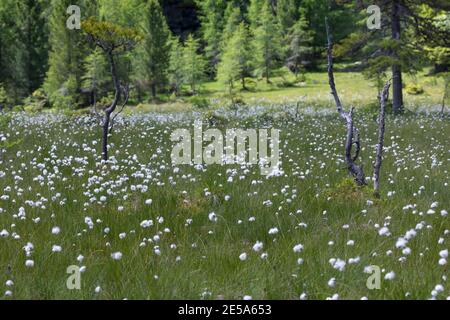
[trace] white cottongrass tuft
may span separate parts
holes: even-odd
[[[293,247],[293,251],[296,253],[298,253],[302,252],[302,251],[304,248],[302,244],[298,244]]]
[[[332,259],[329,260],[330,263],[334,269],[341,271],[341,272],[345,270],[345,268],[346,262],[344,260],[332,258]]]
[[[53,227],[51,232],[53,235],[57,235],[59,234],[61,230],[60,231],[60,227],[56,226],[54,227]]]
[[[53,245],[52,248],[52,252],[57,253],[61,252],[62,251],[62,247],[58,245]]]
[[[256,253],[257,252],[261,251],[263,248],[263,243],[259,241],[258,241],[254,244],[253,249]]]
[[[379,235],[382,236],[389,236],[390,234],[390,232],[388,228],[386,227],[382,227],[378,232]]]
[[[392,280],[394,279],[396,275],[395,272],[391,271],[392,272],[387,273],[384,278],[386,280]]]
[[[268,233],[270,234],[268,235],[274,235],[278,233],[279,232],[278,228],[274,227],[274,228],[269,229]]]
[[[145,228],[149,228],[149,227],[153,226],[153,221],[151,220],[145,220],[141,222],[140,225],[141,227],[145,229]]]
[[[214,212],[210,212],[212,213],[209,213],[208,217],[210,221],[215,222],[217,222],[218,219],[216,214]]]
[[[247,253],[243,252],[245,253],[243,253],[239,255],[239,259],[242,261],[245,261],[247,258]]]
[[[336,283],[336,279],[335,278],[331,278],[328,282],[329,283],[327,283],[329,287],[334,287]]]
[[[122,254],[121,252],[115,252],[111,254],[112,259],[115,260],[121,260],[123,255]]]
[[[30,268],[33,267],[34,267],[34,261],[32,260],[26,260],[25,262],[25,266]]]

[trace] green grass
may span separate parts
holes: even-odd
[[[306,73],[304,81],[298,80],[288,71],[281,69],[275,75],[268,85],[265,80],[248,79],[248,90],[242,90],[238,93],[247,104],[272,104],[295,103],[299,101],[306,105],[317,105],[323,107],[330,107],[333,103],[330,96],[327,74],[323,72]],[[377,96],[377,87],[358,72],[336,72],[335,76],[338,89],[343,101],[346,105],[363,106],[376,102]],[[424,94],[414,95],[409,94],[404,90],[404,95],[405,104],[408,109],[415,110],[420,107],[425,107],[441,105],[444,85],[442,79],[432,76],[428,76],[423,72],[415,76],[404,75],[404,85],[415,84],[420,85],[424,90]],[[182,98],[172,102],[168,97],[164,97],[164,102],[144,104],[140,106],[139,111],[184,111],[192,109],[188,99]],[[202,83],[199,96],[210,100],[212,105],[221,105],[227,102],[225,95],[226,89],[224,85],[216,81]]]
[[[303,292],[311,299],[324,299],[336,293],[343,299],[427,299],[438,283],[446,289],[436,297],[442,299],[450,295],[448,280],[448,265],[438,265],[439,251],[449,248],[449,219],[440,214],[441,210],[450,210],[449,189],[449,148],[450,124],[448,120],[425,115],[412,115],[387,119],[386,152],[382,170],[382,199],[373,198],[370,185],[360,190],[349,182],[342,160],[345,130],[337,116],[302,115],[296,121],[285,114],[279,122],[271,122],[257,114],[239,121],[231,119],[228,127],[260,128],[268,125],[281,129],[284,176],[265,178],[257,167],[223,166],[214,165],[198,170],[191,166],[179,166],[180,172],[174,171],[170,161],[170,133],[177,128],[192,128],[192,120],[157,122],[149,115],[130,115],[117,125],[111,141],[110,153],[117,159],[117,164],[104,166],[99,165],[99,128],[90,118],[16,114],[8,128],[1,129],[8,142],[21,139],[19,144],[2,147],[0,189],[4,196],[0,201],[0,231],[6,229],[10,235],[0,239],[0,299],[215,299],[219,297],[237,300],[248,294],[255,299],[298,299]],[[357,113],[363,141],[363,161],[366,172],[370,176],[376,135],[376,123],[373,115]],[[369,265],[379,265],[383,270],[380,290],[368,290],[365,285],[368,275],[362,271]],[[66,268],[71,265],[87,266],[81,277],[82,290],[68,290]],[[395,246],[397,239],[421,223],[423,227],[409,243],[411,255],[404,255]],[[328,261],[332,258],[347,259],[360,257],[358,264],[347,264],[344,271],[335,270]],[[377,225],[388,224],[391,236],[379,236]],[[26,258],[23,248],[30,241],[35,247],[30,258]],[[261,240],[265,246],[261,252],[253,252],[252,245]],[[439,202],[435,215],[425,214],[433,202]],[[145,230],[139,224],[150,218],[155,224]],[[393,270],[397,276],[391,281],[383,280],[385,274]],[[118,251],[124,254],[120,261],[112,260],[111,254]],[[293,251],[295,244],[302,244],[305,248],[300,254]],[[212,211],[219,217],[215,224],[207,218]],[[61,245],[62,252],[53,254],[51,245]],[[34,268],[25,267],[25,259],[35,260]],[[25,208],[26,218],[17,217],[20,206]],[[59,235],[50,234],[54,225],[62,228]],[[408,204],[416,204],[416,211],[401,209]],[[140,185],[149,187],[145,193],[131,187]],[[336,278],[336,287],[329,287],[327,283],[331,277]],[[95,223],[92,229],[84,222],[90,216]],[[249,255],[247,261],[240,261],[239,256],[243,251]],[[279,234],[269,235],[269,228],[279,228]],[[344,87],[343,75],[338,75],[338,86]],[[12,298],[2,296],[5,290],[12,290]],[[3,284],[10,279],[15,285],[8,288]],[[81,264],[76,259],[79,254],[85,257]],[[98,285],[103,289],[99,294],[93,291]],[[145,199],[154,199],[151,205],[145,205]],[[262,252],[269,254],[267,259],[259,258]],[[154,246],[160,247],[161,255],[155,253]],[[272,206],[263,205],[266,200],[271,200]],[[354,246],[347,246],[348,240],[354,240]],[[299,258],[305,259],[302,265],[296,264]],[[388,191],[396,191],[394,196],[388,197]],[[165,222],[157,223],[158,217],[163,217]],[[120,233],[127,233],[124,239],[119,238]],[[99,201],[101,196],[106,196],[106,202]]]

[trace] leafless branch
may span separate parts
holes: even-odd
[[[354,111],[354,107],[347,113],[343,108],[342,104],[336,89],[333,67],[333,43],[330,28],[328,23],[328,19],[325,20],[328,44],[327,48],[328,68],[329,85],[335,102],[337,111],[341,118],[346,121],[347,134],[345,146],[345,159],[348,171],[354,177],[355,181],[358,185],[365,185],[365,175],[362,166],[355,164],[360,152],[360,138],[358,129],[354,125],[353,117]],[[352,149],[354,145],[356,148],[354,156],[352,156]]]
[[[374,165],[374,174],[373,178],[374,184],[374,193],[376,197],[380,197],[379,190],[379,181],[380,173],[383,157],[384,138],[385,132],[385,115],[386,105],[389,95],[389,91],[391,84],[390,79],[384,87],[380,97],[380,111],[378,119],[378,143],[376,147],[376,159]]]

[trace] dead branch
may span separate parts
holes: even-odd
[[[380,173],[383,157],[384,138],[385,132],[385,116],[386,104],[388,99],[390,86],[391,86],[390,79],[384,87],[380,97],[380,110],[378,120],[378,143],[376,147],[376,157],[374,165],[374,174],[373,178],[374,186],[374,195],[379,198],[380,197],[379,188],[379,181]]]
[[[347,113],[343,108],[342,104],[336,89],[333,67],[333,43],[329,25],[328,23],[328,19],[325,20],[328,44],[327,48],[328,66],[328,76],[330,89],[336,105],[337,111],[341,118],[346,121],[347,134],[345,146],[345,159],[348,171],[354,177],[355,181],[358,185],[365,185],[365,175],[362,166],[357,165],[356,162],[360,152],[360,137],[358,129],[354,125],[353,117],[354,111],[354,107]],[[355,147],[355,153],[352,157],[352,151],[354,145]]]

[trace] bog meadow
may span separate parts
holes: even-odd
[[[177,299],[233,300],[450,299],[449,259],[450,229],[450,140],[449,57],[450,6],[447,1],[393,0],[386,1],[306,0],[112,0],[46,1],[2,0],[0,10],[0,300],[45,299]]]

